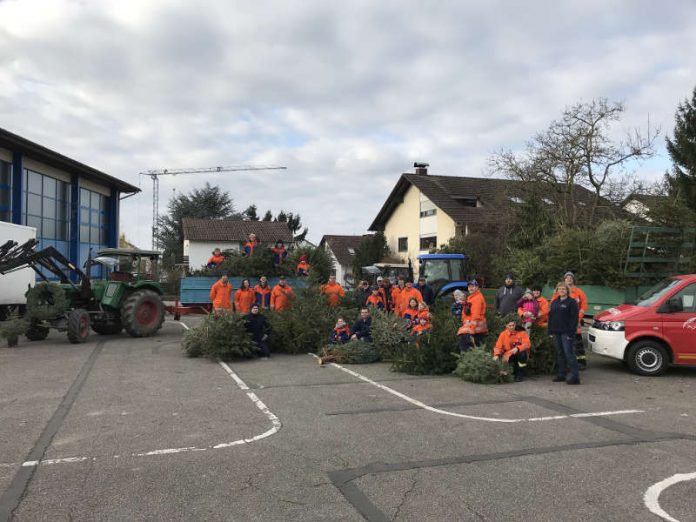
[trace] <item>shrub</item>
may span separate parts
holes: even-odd
[[[27,332],[29,325],[28,321],[18,315],[17,311],[13,311],[11,315],[4,321],[0,322],[0,338],[4,338],[8,340],[8,344],[12,345],[16,344],[17,338]]]
[[[494,361],[487,350],[476,348],[469,351],[461,355],[456,355],[457,365],[453,374],[469,382],[484,384],[493,384],[509,382],[513,381],[512,369],[510,365],[502,360]]]
[[[421,339],[418,347],[414,342],[410,342],[406,345],[402,344],[397,347],[392,362],[392,371],[402,372],[410,374],[424,375],[449,374],[456,368],[457,362],[455,353],[458,349],[457,331],[460,324],[459,320],[450,313],[449,306],[445,303],[441,303],[432,314],[433,331],[429,336]]]
[[[380,353],[383,360],[393,360],[396,355],[403,346],[409,342],[409,335],[405,327],[403,319],[381,311],[372,311],[372,338]]]
[[[375,344],[356,340],[351,340],[350,342],[340,345],[327,345],[323,351],[323,354],[330,354],[334,356],[337,363],[352,364],[364,364],[376,362],[380,360],[380,354],[379,350]]]
[[[27,304],[27,315],[30,319],[43,320],[53,320],[61,316],[69,307],[69,303],[64,289],[56,283],[48,283],[44,282],[35,285],[26,292]]]
[[[203,356],[215,360],[229,361],[254,357],[258,353],[258,349],[247,332],[243,318],[236,314],[227,314],[218,316],[212,315],[207,317],[202,324],[187,331],[183,341],[183,348],[188,357],[198,357]]]
[[[294,354],[302,353],[317,352],[325,345],[339,315],[351,326],[357,316],[357,310],[338,307],[330,307],[327,303],[326,297],[315,287],[299,289],[290,309],[282,312],[269,312],[267,316],[272,327],[271,339],[270,343],[272,351]]]

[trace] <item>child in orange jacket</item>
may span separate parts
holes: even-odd
[[[410,330],[414,326],[418,323],[418,317],[419,313],[417,300],[415,298],[411,298],[408,302],[407,308],[403,311],[402,316],[406,324],[406,328]]]
[[[369,308],[373,308],[381,310],[385,310],[385,306],[383,298],[379,291],[380,289],[377,287],[373,287],[371,291],[371,295],[367,298],[365,306]]]
[[[412,335],[412,340],[415,341],[416,347],[420,348],[421,344],[421,340],[425,339],[426,345],[429,341],[429,336],[432,332],[433,326],[428,317],[420,314],[417,320],[419,322],[411,329]]]
[[[515,321],[511,321],[506,324],[505,328],[498,338],[493,351],[493,359],[497,361],[502,356],[504,361],[508,362],[512,365],[516,383],[524,380],[526,372],[526,367],[531,347],[531,343],[528,334],[521,325],[517,325]]]
[[[296,267],[296,273],[298,277],[303,277],[308,276],[311,267],[309,263],[308,264],[308,259],[307,255],[301,255],[300,260]]]

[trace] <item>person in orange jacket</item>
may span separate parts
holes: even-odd
[[[400,318],[403,312],[400,305],[400,295],[404,288],[405,290],[405,281],[402,277],[398,277],[396,285],[392,286],[390,294],[391,304],[391,311]]]
[[[256,302],[260,307],[262,309],[270,309],[270,295],[272,290],[268,284],[267,277],[265,276],[261,276],[258,284],[254,288],[255,293],[256,297]]]
[[[278,239],[276,242],[275,246],[271,249],[273,253],[274,261],[274,266],[279,266],[284,263],[287,258],[288,254],[286,249],[282,240]]]
[[[212,256],[209,258],[206,266],[210,269],[214,268],[220,265],[224,262],[225,258],[222,254],[220,248],[216,248],[212,253]]]
[[[413,281],[409,279],[405,281],[404,287],[398,295],[398,304],[400,309],[402,313],[407,308],[409,303],[411,299],[416,299],[416,303],[420,303],[423,299],[421,292],[413,286]]]
[[[327,296],[327,300],[330,306],[335,307],[339,305],[342,298],[345,297],[345,292],[343,288],[340,284],[336,282],[336,276],[333,274],[331,274],[327,283],[321,286],[321,292]]]
[[[418,317],[418,323],[413,327],[411,331],[412,335],[412,339],[415,343],[416,347],[420,348],[422,339],[425,339],[426,345],[429,341],[429,336],[432,332],[433,327],[431,321],[426,317],[422,315]]]
[[[549,301],[541,295],[542,288],[541,285],[536,284],[531,287],[533,298],[538,302],[539,311],[534,324],[540,327],[546,328],[548,325]],[[518,308],[518,314],[522,318],[523,312]]]
[[[270,300],[270,305],[271,309],[280,312],[289,309],[291,306],[291,302],[295,295],[293,289],[289,286],[287,284],[285,276],[280,276],[278,284],[272,289]]]
[[[515,382],[522,382],[526,375],[526,368],[531,347],[531,343],[528,334],[521,325],[518,325],[515,321],[511,321],[506,324],[505,328],[498,338],[493,351],[493,359],[497,361],[502,356],[503,360],[512,364]]]
[[[231,311],[232,307],[232,286],[228,279],[228,275],[222,275],[220,279],[215,283],[213,285],[210,291],[210,299],[212,303],[213,310],[215,314],[222,314]]]
[[[253,257],[255,248],[258,246],[258,242],[254,233],[250,233],[248,236],[248,240],[245,244],[243,248],[243,255],[249,257]]]
[[[418,303],[418,318],[423,317],[425,317],[428,321],[430,320],[430,316],[429,307],[424,300]]]
[[[376,280],[379,295],[382,299],[384,306],[384,310],[388,312],[391,311],[392,305],[391,296],[391,292],[392,288],[391,283],[388,277],[386,278],[379,276]]]
[[[575,275],[569,271],[564,274],[564,281],[570,289],[570,297],[577,301],[579,310],[578,315],[578,324],[575,339],[575,349],[578,365],[581,371],[587,368],[586,352],[582,338],[582,328],[583,318],[588,309],[588,303],[586,295],[582,290],[575,285]],[[551,302],[558,298],[558,294],[554,293],[552,297]]]
[[[475,346],[481,346],[485,339],[488,329],[485,316],[486,305],[484,297],[480,291],[478,283],[475,279],[468,283],[468,292],[462,310],[462,325],[458,330],[459,349],[461,354],[471,349],[472,341]]]
[[[371,295],[369,295],[364,306],[371,308],[382,310],[384,311],[385,309],[383,298],[379,291],[381,289],[377,287],[373,287],[371,290]]]
[[[402,313],[402,317],[406,326],[409,330],[418,323],[419,310],[418,309],[418,302],[415,298],[411,298],[408,303],[407,307]]]
[[[250,287],[250,283],[248,279],[243,279],[241,287],[234,293],[234,308],[237,313],[247,314],[250,313],[252,304],[254,304],[256,300],[256,292]]]
[[[303,277],[308,276],[311,266],[308,262],[308,255],[301,255],[300,260],[296,267],[296,273],[298,277]]]

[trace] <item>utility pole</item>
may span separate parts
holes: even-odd
[[[227,172],[252,171],[269,170],[284,170],[288,167],[283,166],[265,165],[241,165],[239,166],[222,166],[205,168],[175,169],[171,169],[151,170],[140,172],[140,175],[147,176],[151,178],[153,182],[153,204],[152,227],[152,249],[156,250],[158,245],[157,236],[158,229],[159,201],[159,180],[160,176],[168,175],[191,174],[201,174]]]

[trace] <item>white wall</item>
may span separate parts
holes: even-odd
[[[194,241],[184,240],[183,256],[189,256],[189,268],[192,270],[199,269],[207,264],[207,262],[215,248],[219,248],[223,251],[228,250],[235,250],[241,252],[241,246],[240,242],[210,242]]]
[[[326,251],[328,252],[334,264],[335,273],[337,282],[345,287],[347,283],[345,279],[346,275],[350,275],[352,271],[352,267],[347,267],[340,264],[337,259],[333,252],[326,242],[325,247]]]

